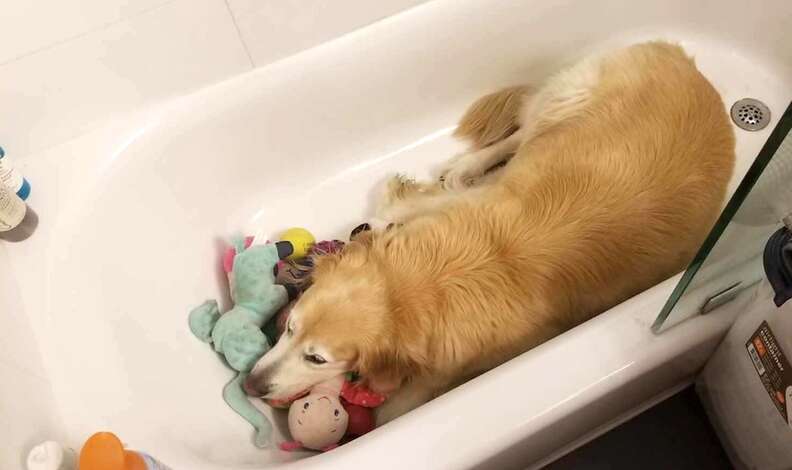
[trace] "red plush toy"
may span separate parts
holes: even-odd
[[[349,415],[349,423],[347,429],[347,436],[358,437],[374,429],[375,425],[372,409],[379,406],[384,402],[386,397],[360,385],[357,382],[345,381],[341,392],[342,404]]]
[[[359,437],[369,432],[375,428],[375,422],[372,411],[371,409],[360,406],[342,402],[343,405],[349,416],[346,434],[351,437]]]

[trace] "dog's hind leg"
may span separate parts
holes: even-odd
[[[508,161],[517,151],[521,145],[558,124],[581,114],[591,101],[600,77],[601,58],[592,57],[562,71],[547,80],[546,84],[534,93],[527,87],[509,87],[481,98],[469,108],[461,120],[455,135],[470,142],[471,151],[452,158],[446,165],[441,177],[443,188],[456,190],[475,185],[486,172],[497,165]]]
[[[531,94],[531,88],[527,86],[516,86],[502,89],[496,92],[481,97],[468,108],[462,117],[455,131],[454,136],[469,143],[470,151],[476,151],[492,145],[505,139],[517,131],[521,127],[520,119],[521,111]]]
[[[531,89],[526,86],[517,86],[503,89],[480,98],[464,113],[455,132],[455,136],[469,143],[470,151],[457,156],[448,161],[441,171],[441,183],[445,189],[458,190],[473,186],[481,176],[494,167],[507,161],[516,151],[523,140],[520,121],[521,111],[529,100]]]
[[[476,185],[487,172],[495,167],[508,161],[516,152],[523,140],[523,132],[519,129],[507,137],[496,143],[482,149],[472,152],[463,154],[453,158],[448,162],[440,178],[441,183],[444,189],[456,191],[462,190]]]

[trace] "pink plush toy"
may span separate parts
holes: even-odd
[[[222,258],[223,269],[228,279],[229,285],[229,289],[232,293],[234,290],[234,280],[233,271],[234,259],[237,255],[237,251],[235,247],[227,247]],[[243,239],[244,248],[247,249],[253,244],[254,237],[248,236]]]
[[[307,395],[292,402],[288,417],[289,428],[293,441],[281,443],[281,449],[289,451],[301,448],[325,451],[335,448],[343,437],[357,437],[374,429],[374,421],[371,409],[384,403],[385,397],[346,380],[344,374],[314,386]]]

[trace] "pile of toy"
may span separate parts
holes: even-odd
[[[227,275],[233,308],[221,315],[217,300],[209,300],[191,311],[189,317],[190,329],[199,339],[212,345],[225,361],[238,374],[223,388],[223,397],[229,406],[252,425],[256,431],[254,442],[260,448],[270,444],[272,424],[248,399],[242,385],[253,366],[275,343],[283,332],[292,306],[310,285],[315,258],[341,251],[345,243],[338,240],[316,242],[310,232],[301,228],[292,228],[283,233],[277,242],[260,242],[252,237],[239,238],[227,249],[222,258],[223,270]],[[329,450],[374,428],[372,409],[382,403],[385,398],[361,386],[354,374],[346,374],[317,385],[306,394],[289,403],[270,403],[275,407],[289,407],[288,420],[292,441],[280,443],[282,450],[298,449]],[[365,224],[352,233],[368,228]]]

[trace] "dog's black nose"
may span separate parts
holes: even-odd
[[[260,397],[265,396],[269,392],[270,386],[267,384],[263,384],[261,380],[255,376],[249,375],[246,379],[243,384],[243,388],[246,393],[250,396],[256,397]]]

